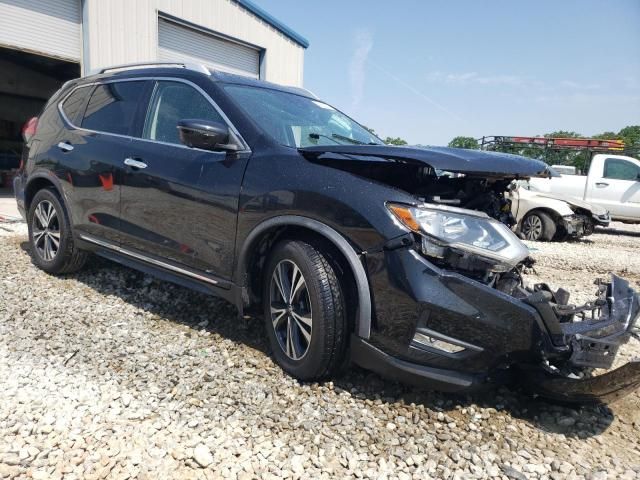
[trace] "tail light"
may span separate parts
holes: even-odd
[[[27,142],[36,134],[38,123],[38,117],[32,117],[25,123],[22,129],[22,135],[25,142]]]

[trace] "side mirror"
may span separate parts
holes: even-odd
[[[229,144],[230,133],[227,125],[217,122],[199,119],[183,119],[178,122],[177,127],[179,131],[180,142],[189,147],[215,151],[236,151],[240,148],[234,143]]]

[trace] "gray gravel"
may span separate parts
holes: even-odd
[[[485,395],[460,397],[419,390],[390,382],[356,368],[332,383],[301,384],[282,373],[269,356],[261,320],[239,321],[232,306],[96,258],[79,274],[55,278],[33,267],[25,250],[24,229],[16,228],[17,234],[0,233],[0,478],[73,479],[124,478],[363,478],[412,479],[435,478],[570,479],[640,478],[640,396],[636,393],[610,407],[571,408],[552,404],[503,388]],[[582,242],[563,244],[535,244],[539,275],[557,286],[569,284],[584,299],[593,290],[592,277],[619,270],[640,285],[640,228],[615,224],[622,234],[599,233]]]

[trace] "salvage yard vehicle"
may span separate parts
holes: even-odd
[[[590,235],[594,232],[596,226],[607,227],[610,223],[609,213],[601,207],[578,200],[537,191],[536,187],[528,181],[518,181],[513,189],[509,190],[507,196],[511,201],[511,210],[517,223],[516,232],[528,240],[543,241],[575,239]]]
[[[619,347],[631,338],[640,313],[639,297],[625,280],[614,275],[609,282],[599,281],[593,302],[573,306],[565,289],[553,291],[544,283],[525,288],[522,276],[533,262],[528,249],[506,224],[512,219],[504,193],[511,181],[549,174],[545,163],[513,155],[448,148],[389,147],[365,128],[305,90],[214,71],[202,65],[156,64],[105,69],[96,75],[69,82],[50,99],[41,115],[27,125],[22,167],[14,182],[17,204],[28,222],[30,249],[35,265],[55,275],[79,270],[91,252],[185,286],[224,298],[236,304],[240,315],[262,310],[275,361],[288,373],[304,382],[328,378],[349,361],[389,377],[452,392],[467,392],[511,378],[522,379],[541,394],[569,401],[609,401],[633,390],[640,385],[640,363],[634,361],[600,376],[590,377],[592,368],[610,369]],[[437,176],[436,169],[456,173],[455,177]]]
[[[537,179],[531,182],[538,190],[586,201],[592,204],[600,206],[609,211],[612,219],[632,223],[640,223],[640,160],[628,156],[607,154],[595,154],[592,159],[587,175],[564,175],[548,179]]]

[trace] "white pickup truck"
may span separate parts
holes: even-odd
[[[630,223],[640,223],[640,160],[627,156],[604,154],[597,154],[592,159],[589,170],[588,175],[562,175],[548,179],[540,178],[530,179],[531,184],[539,191],[579,199],[602,207],[608,210],[612,219]]]

